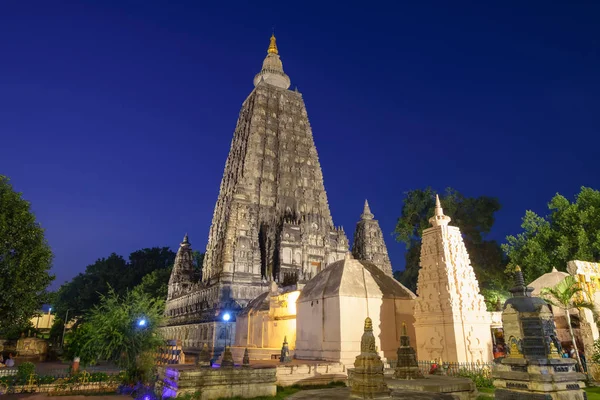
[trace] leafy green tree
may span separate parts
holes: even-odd
[[[157,279],[164,277],[165,271],[171,269],[176,255],[167,247],[155,247],[153,248],[145,248],[131,253],[127,262],[122,256],[113,253],[108,257],[97,260],[94,264],[87,266],[85,272],[78,275],[69,282],[60,287],[56,296],[55,310],[58,315],[65,316],[68,310],[71,317],[85,317],[85,313],[98,303],[102,295],[107,295],[111,287],[117,295],[122,295],[142,283],[144,277],[154,271],[159,271],[156,276],[148,278],[147,284],[147,290],[154,290],[160,294],[160,290]],[[165,285],[169,282],[167,277]],[[151,288],[154,284],[158,285]]]
[[[107,295],[102,295],[99,304],[88,311],[84,322],[77,327],[71,336],[66,350],[69,358],[80,357],[82,364],[87,365],[102,360],[114,362],[121,367],[126,369],[132,381],[140,380],[146,380],[153,365],[148,360],[163,342],[157,330],[164,320],[164,300],[151,297],[140,290],[127,291],[124,295],[117,294],[114,290],[110,289]]]
[[[549,288],[543,288],[540,293],[543,298],[554,307],[559,308],[564,312],[574,348],[580,371],[584,371],[577,346],[571,322],[571,317],[569,311],[574,308],[581,310],[582,308],[589,309],[595,312],[595,308],[593,303],[585,301],[581,301],[578,299],[583,290],[579,286],[575,277],[568,275],[560,282],[553,287]]]
[[[37,222],[28,202],[22,198],[21,194],[14,191],[7,177],[0,175],[0,314],[1,328],[6,329],[25,324],[29,318],[37,312],[41,306],[44,299],[46,289],[55,277],[49,273],[51,267],[52,259],[52,252],[44,236],[44,231]]]
[[[507,243],[501,246],[509,258],[508,271],[512,271],[518,265],[522,268],[526,281],[530,282],[555,267],[559,270],[565,271],[567,262],[573,260],[590,261],[594,262],[600,260],[600,192],[589,188],[583,187],[573,203],[560,194],[554,196],[548,205],[550,212],[546,217],[542,217],[531,211],[526,211],[522,224],[523,232],[515,236],[506,236]]]
[[[452,218],[451,224],[460,228],[475,273],[482,288],[503,292],[505,288],[505,278],[503,273],[506,263],[505,259],[499,244],[495,241],[484,239],[493,226],[495,213],[500,210],[499,201],[495,198],[483,196],[479,197],[466,197],[454,189],[448,188],[440,197],[445,214]],[[406,265],[404,271],[395,274],[396,279],[412,290],[416,290],[416,284],[418,276],[422,234],[424,230],[430,227],[429,219],[434,213],[436,192],[430,188],[407,191],[402,209],[402,213],[396,225],[395,234],[398,241],[405,243],[407,250],[405,257]]]
[[[142,282],[135,288],[153,298],[163,299],[163,300],[167,298],[168,290],[168,284],[172,269],[172,267],[164,268],[157,269],[149,273],[142,278]]]

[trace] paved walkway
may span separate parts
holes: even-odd
[[[2,395],[2,400],[15,400],[19,399],[36,400],[58,400],[56,399],[65,400],[84,400],[88,399],[99,400],[114,400],[119,399],[121,400],[130,399],[132,398],[122,395],[94,395],[86,396],[82,395],[72,396],[49,396],[46,394],[11,394],[7,395]]]
[[[317,399],[338,400],[345,400],[350,398],[350,388],[336,388],[334,389],[306,390],[300,391],[286,398],[286,400],[313,400]],[[451,400],[455,399],[453,396],[446,394],[409,391],[403,391],[401,392],[394,392],[393,396],[387,397],[389,399],[414,400]]]

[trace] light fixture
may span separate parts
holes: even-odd
[[[231,316],[229,313],[225,313],[222,318],[223,318],[224,321],[227,322],[230,320]]]

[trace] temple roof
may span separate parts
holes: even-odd
[[[552,271],[541,276],[529,284],[528,286],[534,289],[532,293],[533,296],[539,296],[542,289],[548,287],[552,287],[560,282],[566,278],[569,274],[565,272],[559,271],[554,267]]]
[[[329,265],[306,284],[301,293],[298,302],[302,302],[337,296],[345,297],[413,299],[417,296],[407,288],[393,278],[387,275],[373,263],[361,260],[356,260],[347,256],[346,259],[335,262]]]
[[[270,292],[264,292],[248,303],[246,307],[238,313],[238,316],[248,315],[251,312],[268,311],[270,306]]]

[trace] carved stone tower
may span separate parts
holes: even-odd
[[[367,200],[365,200],[364,209],[361,216],[361,220],[357,223],[353,241],[352,253],[355,259],[371,261],[387,274],[392,276],[392,266],[388,254],[387,248],[378,221],[374,219],[374,215],[372,214]]]
[[[283,70],[274,36],[272,36],[263,67],[254,80],[255,88],[243,104],[235,131],[211,225],[203,268],[203,281],[208,284],[217,282],[253,285],[265,281],[276,281],[309,279],[330,263],[343,258],[349,244],[342,230],[334,227],[328,204],[319,161],[302,95],[296,91],[289,91],[290,80]]]
[[[194,279],[194,270],[192,249],[188,239],[188,235],[186,234],[177,252],[174,264],[168,284],[168,294],[167,301],[187,292],[191,289]]]
[[[319,161],[302,95],[297,91],[289,91],[290,79],[284,72],[274,35],[272,36],[262,68],[254,79],[254,88],[242,105],[228,155],[210,230],[203,266],[202,282],[193,282],[186,263],[184,267],[176,266],[171,279],[166,309],[169,325],[162,330],[167,338],[181,340],[184,348],[201,349],[205,343],[211,349],[222,349],[235,335],[235,317],[237,312],[258,296],[267,291],[271,280],[293,285],[296,281],[310,279],[328,264],[343,258],[348,249],[348,241],[343,229],[334,227],[329,208]],[[180,252],[185,255],[187,250],[183,243]]]
[[[486,309],[483,297],[479,292],[479,287],[464,243],[459,228],[448,225],[450,218],[444,215],[438,196],[436,196],[435,215],[429,220],[432,227],[424,230],[423,234],[417,290],[418,297],[415,308],[415,328],[417,340],[417,352],[420,360],[431,360],[435,359],[451,362],[486,362],[491,360],[491,318]]]

